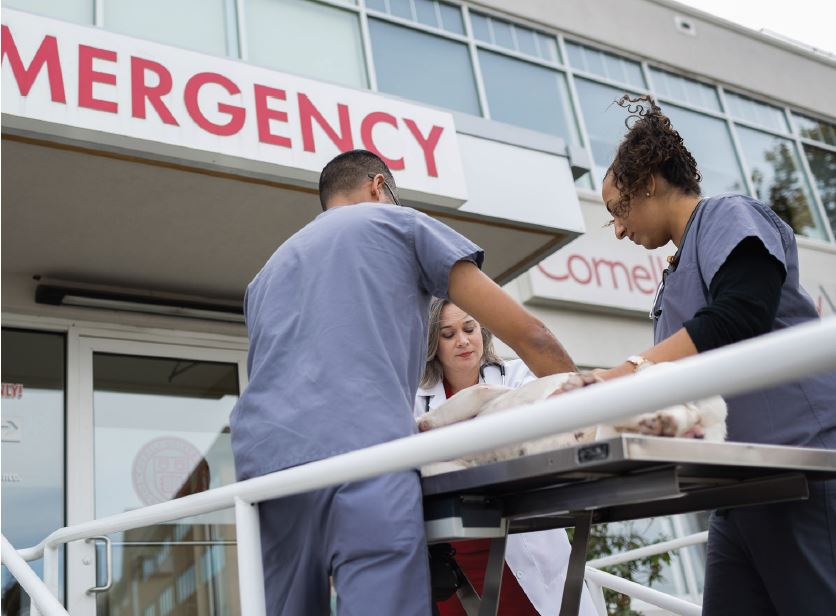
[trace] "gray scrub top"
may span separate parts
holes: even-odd
[[[412,406],[425,359],[430,296],[447,297],[449,272],[456,262],[467,259],[481,266],[484,254],[479,247],[445,225],[411,208],[366,203],[335,208],[324,212],[280,246],[248,286],[245,298],[245,313],[250,343],[248,357],[249,383],[232,411],[230,426],[237,478],[244,479],[409,435],[415,431]]]
[[[771,254],[783,265],[786,273],[773,330],[778,330],[819,318],[811,299],[799,285],[799,266],[796,240],[792,229],[767,206],[751,197],[734,194],[725,194],[703,200],[683,241],[678,266],[665,276],[663,289],[655,307],[654,338],[657,344],[677,331],[709,301],[709,287],[714,276],[737,245],[748,237],[757,237]],[[836,373],[828,373],[799,382],[728,398],[728,440],[836,449]]]

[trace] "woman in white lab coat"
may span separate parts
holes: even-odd
[[[434,299],[430,307],[427,361],[421,384],[416,395],[415,410],[416,417],[440,405],[448,398],[464,388],[480,383],[496,384],[514,388],[536,378],[521,360],[502,361],[494,351],[491,334],[472,317],[447,300]],[[530,616],[559,613],[571,546],[563,529],[512,535],[508,538],[498,614],[505,616]],[[481,595],[489,549],[489,539],[454,542],[457,562],[477,591]],[[456,595],[437,605],[442,616],[465,616]],[[588,591],[584,587],[580,616],[592,616],[596,614]]]

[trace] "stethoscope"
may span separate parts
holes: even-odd
[[[481,381],[485,379],[484,368],[492,366],[498,368],[501,376],[501,385],[505,386],[506,376],[506,369],[504,363],[496,362],[486,362],[480,366],[479,371]],[[427,395],[424,396],[425,402],[425,412],[430,412],[430,401],[433,396]]]

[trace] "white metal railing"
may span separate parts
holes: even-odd
[[[602,587],[606,587],[621,593],[682,616],[701,616],[701,606],[628,580],[587,566],[585,572],[585,579],[589,580]]]
[[[2,562],[19,583],[23,590],[29,594],[33,604],[39,607],[41,612],[49,616],[68,616],[67,612],[52,592],[14,548],[4,535],[0,535],[2,543]]]
[[[422,433],[154,505],[57,530],[35,546],[18,551],[23,560],[32,560],[55,553],[60,544],[142,527],[186,517],[234,507],[238,536],[239,580],[243,614],[263,616],[264,606],[257,507],[258,502],[418,467],[518,443],[551,434],[568,432],[591,425],[618,421],[640,413],[712,395],[732,395],[789,382],[836,368],[836,316],[806,324],[674,362],[663,372],[645,371],[628,378],[616,379],[505,413],[497,413],[435,431]],[[47,585],[56,596],[58,558],[46,557],[44,566]]]
[[[678,538],[657,543],[612,555],[588,561],[586,566],[597,568],[612,566],[664,553],[670,551],[693,545],[704,543],[708,540],[708,531],[701,532]]]
[[[608,588],[658,607],[686,616],[698,616],[701,612],[701,606],[652,589],[599,570],[602,567],[612,566],[707,542],[708,532],[705,531],[600,558],[591,560],[586,563],[585,576],[597,610],[600,616],[606,616],[607,612],[603,598],[603,588]]]

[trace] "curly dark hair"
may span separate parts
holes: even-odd
[[[687,194],[700,195],[700,184],[701,178],[695,159],[685,146],[682,137],[672,126],[670,120],[650,96],[635,97],[625,94],[616,103],[627,110],[630,114],[625,120],[628,131],[618,148],[614,159],[607,173],[612,175],[615,186],[621,194],[619,202],[611,207],[614,215],[626,216],[629,212],[631,199],[637,194],[646,190],[652,174],[656,173]]]

